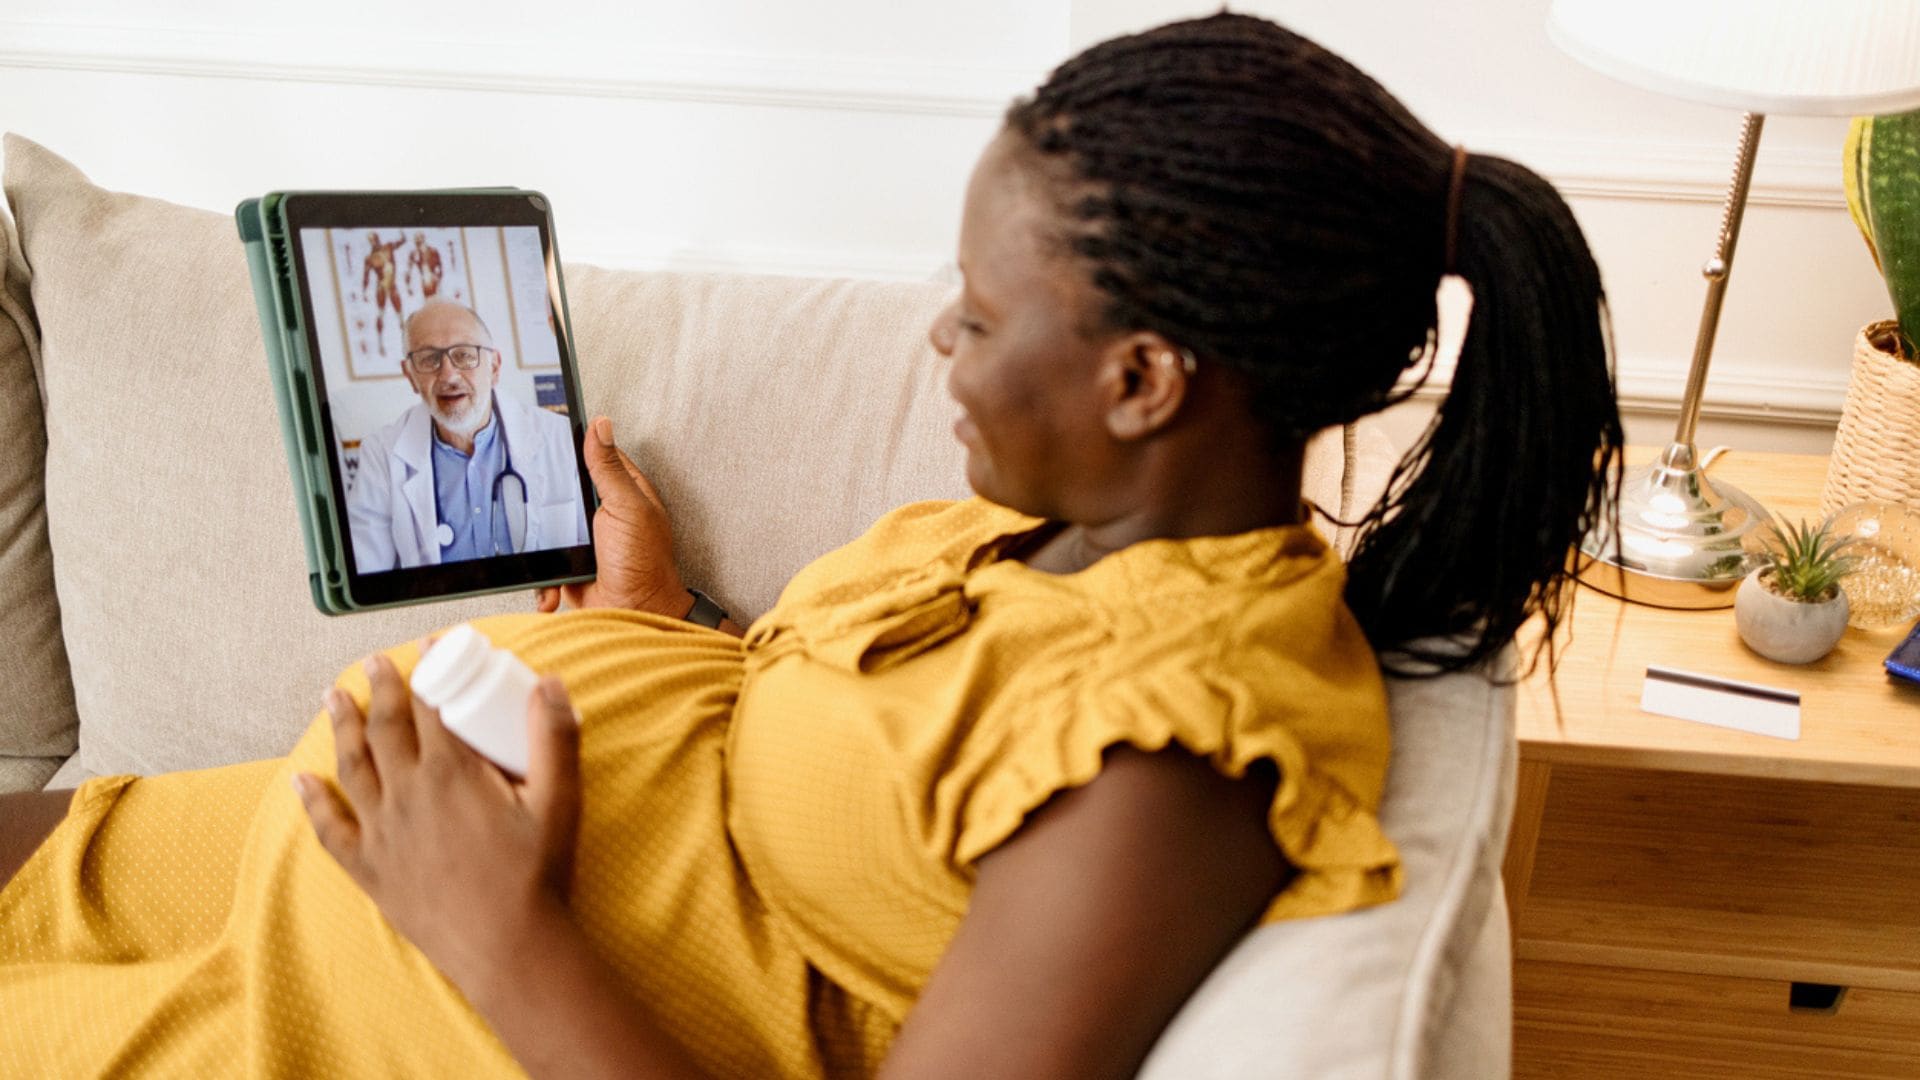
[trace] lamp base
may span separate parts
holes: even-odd
[[[1753,565],[1748,540],[1771,520],[1770,515],[1755,499],[1729,484],[1710,482],[1698,465],[1694,445],[1675,441],[1653,464],[1628,471],[1622,481],[1619,503],[1619,534],[1614,536],[1610,522],[1602,522],[1582,541],[1577,576],[1586,585],[1633,603],[1665,608],[1704,609],[1732,607],[1737,586]]]

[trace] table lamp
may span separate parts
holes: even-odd
[[[1913,0],[1554,0],[1548,19],[1549,36],[1561,49],[1598,71],[1634,86],[1700,102],[1742,109],[1746,112],[1716,248],[1703,267],[1707,290],[1675,435],[1656,462],[1626,471],[1621,486],[1618,533],[1605,524],[1582,541],[1581,581],[1632,602],[1675,608],[1729,607],[1748,565],[1747,540],[1770,519],[1757,501],[1730,485],[1710,480],[1701,467],[1694,439],[1703,390],[1765,113],[1850,116],[1920,109],[1920,3]]]

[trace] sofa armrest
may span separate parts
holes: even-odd
[[[0,757],[0,794],[40,790],[47,787],[67,759],[55,756],[43,757]]]
[[[53,563],[44,498],[44,467],[47,438],[42,408],[45,397],[40,378],[40,340],[30,294],[30,275],[11,215],[0,211],[0,439],[0,607],[0,657],[5,657],[11,692],[0,699],[0,792],[35,790],[76,746],[78,721],[53,574]]]

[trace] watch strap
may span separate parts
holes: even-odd
[[[683,616],[683,620],[704,627],[718,629],[729,617],[728,613],[709,596],[700,590],[690,588],[686,590],[694,597],[693,607]]]

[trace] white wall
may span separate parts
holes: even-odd
[[[282,187],[510,183],[543,189],[554,198],[565,258],[613,265],[924,278],[948,264],[966,172],[1010,96],[1031,86],[1072,49],[1111,34],[1218,8],[1212,0],[980,0],[964,5],[872,0],[515,3],[470,0],[453,24],[442,10],[364,0],[286,7],[226,0],[10,0],[0,11],[0,126],[46,143],[106,185],[227,211],[238,198]],[[1662,442],[1670,433],[1704,289],[1696,270],[1713,243],[1740,117],[1615,85],[1560,54],[1544,37],[1545,0],[1479,0],[1466,4],[1254,0],[1235,7],[1273,16],[1357,61],[1446,137],[1531,164],[1566,190],[1603,264],[1618,329],[1621,388],[1635,439]],[[1840,408],[1852,335],[1889,304],[1846,214],[1839,184],[1840,121],[1769,120],[1709,385],[1701,441],[1823,451]],[[1418,415],[1395,420],[1402,439],[1418,427]]]
[[[513,184],[541,189],[553,198],[566,259],[614,264],[925,278],[950,260],[966,172],[1010,96],[1036,82],[1065,51],[1067,0],[982,0],[960,7],[858,0],[789,4],[758,0],[532,3],[471,0],[455,9],[355,0],[319,5],[265,5],[234,0],[10,0],[0,8],[0,125],[49,145],[105,185],[227,211],[241,198],[277,188]]]

